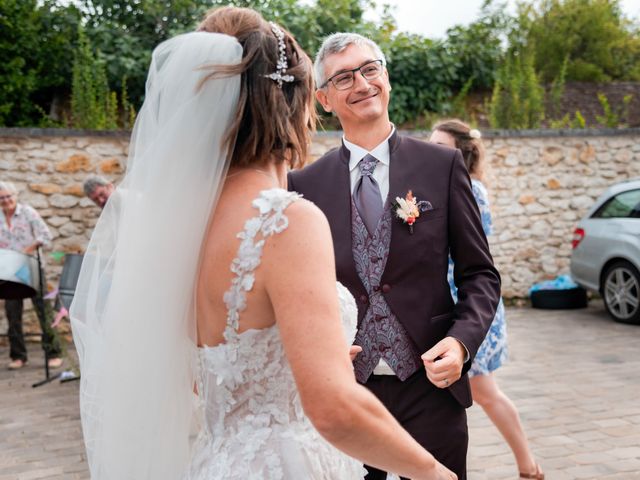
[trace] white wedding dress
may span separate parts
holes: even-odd
[[[192,460],[185,479],[194,480],[281,480],[361,480],[366,473],[361,463],[336,449],[321,437],[304,414],[289,363],[286,358],[277,325],[263,329],[251,329],[238,334],[241,314],[246,305],[246,294],[253,286],[255,270],[260,266],[262,250],[267,237],[282,232],[289,225],[284,209],[301,196],[281,189],[264,190],[252,204],[260,213],[246,222],[244,231],[239,234],[241,244],[231,269],[235,276],[224,300],[228,310],[227,324],[224,334],[226,342],[212,347],[206,346],[199,349],[198,391],[203,426],[192,448]],[[338,283],[338,294],[345,333],[349,341],[355,336],[357,311],[354,299],[347,289]]]

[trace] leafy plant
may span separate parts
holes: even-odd
[[[574,119],[571,123],[571,128],[576,129],[582,129],[586,128],[586,121],[579,110],[577,110],[574,115]]]
[[[623,97],[622,113],[622,117],[624,120],[624,125],[625,127],[629,125],[630,108],[630,104],[633,98],[633,95],[629,94]]]
[[[586,121],[579,110],[575,112],[573,119],[571,117],[570,113],[566,114],[560,119],[551,120],[549,126],[554,129],[563,129],[567,128],[574,129],[582,129],[586,128]]]
[[[606,95],[602,93],[598,93],[597,96],[600,104],[603,110],[603,115],[596,115],[596,120],[601,124],[608,128],[617,128],[626,126],[626,122],[622,121],[623,118],[628,121],[630,103],[633,97],[632,95],[627,95],[623,97],[622,105],[618,109],[613,109]]]
[[[541,86],[534,68],[532,56],[525,53],[517,53],[509,56],[499,72],[494,88],[490,104],[490,121],[492,128],[513,129],[523,129],[538,128],[544,118],[544,108],[543,101],[544,91]]]
[[[458,118],[466,120],[471,116],[467,109],[467,98],[476,77],[470,77],[467,81],[449,104],[444,105],[442,111],[442,115]]]
[[[135,122],[136,115],[136,111],[133,105],[129,101],[128,93],[127,88],[127,80],[126,76],[124,76],[121,83],[121,97],[122,113],[120,121],[123,129],[127,130],[132,129]]]
[[[34,107],[35,110],[38,111],[41,116],[37,126],[40,128],[59,128],[63,126],[62,123],[51,118],[39,105],[35,104]]]
[[[569,58],[567,55],[563,62],[560,70],[551,85],[549,96],[549,101],[552,118],[556,118],[560,115],[561,101],[564,94],[566,75]]]

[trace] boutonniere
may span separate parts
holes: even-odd
[[[396,216],[409,226],[409,233],[413,235],[413,225],[421,213],[434,209],[429,201],[418,201],[416,197],[415,197],[410,189],[404,198],[396,197],[393,207],[394,207]]]

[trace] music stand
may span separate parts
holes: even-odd
[[[47,321],[45,305],[44,301],[45,291],[44,271],[42,265],[40,247],[37,248],[37,257],[39,280],[40,300],[34,305],[36,309],[40,310],[39,314],[41,315],[43,332],[41,342],[44,353],[45,379],[44,379],[31,385],[34,388],[39,387],[59,378],[62,374],[62,372],[52,376],[50,375],[49,362],[49,356],[44,344],[44,330],[47,326]]]
[[[74,254],[66,253],[64,263],[58,286],[58,295],[56,300],[55,309],[58,310],[63,307],[68,311],[70,308],[74,295],[79,276],[83,258],[83,254]],[[79,380],[81,375],[75,375],[71,377],[62,377],[60,381],[62,383]]]

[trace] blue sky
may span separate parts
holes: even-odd
[[[431,38],[443,38],[447,29],[457,24],[467,24],[473,21],[477,16],[483,0],[451,0],[447,1],[437,0],[379,0],[379,3],[387,3],[396,7],[395,16],[400,30],[418,33]],[[638,19],[640,18],[640,0],[622,0],[621,4],[626,15]],[[509,4],[512,9],[516,1],[510,0]]]

